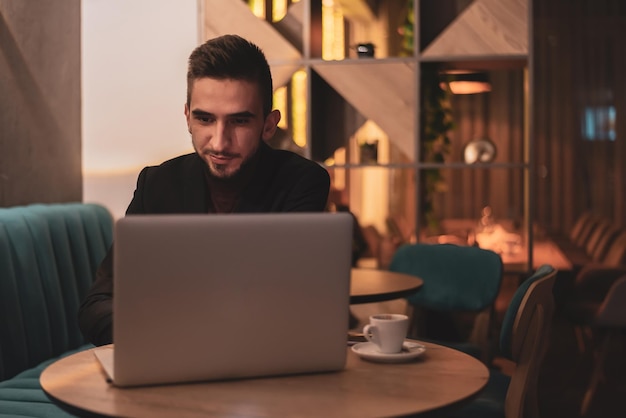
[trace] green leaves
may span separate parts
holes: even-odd
[[[422,162],[444,163],[446,157],[450,151],[450,140],[447,133],[455,128],[450,99],[451,94],[446,83],[441,80],[439,70],[435,64],[423,64],[421,75],[421,89],[422,93],[421,108],[421,125],[420,148]],[[447,186],[439,168],[429,168],[422,171],[421,181],[423,194],[421,201],[421,207],[423,215],[422,220],[429,229],[436,230],[438,226],[438,219],[435,213],[434,202],[435,194],[447,192]]]

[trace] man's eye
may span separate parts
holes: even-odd
[[[249,123],[249,118],[234,118],[231,122],[237,125],[243,125]]]
[[[213,121],[213,118],[208,116],[196,116],[196,120],[197,120],[203,123],[209,123]]]

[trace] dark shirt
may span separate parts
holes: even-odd
[[[255,153],[255,155],[243,164],[236,175],[230,178],[224,179],[213,176],[210,171],[209,167],[205,163],[204,173],[208,190],[208,213],[230,213],[234,211],[238,203],[242,193],[254,176],[257,169],[260,153]]]
[[[238,196],[231,196],[224,190],[216,192],[216,185],[225,184],[207,179],[205,162],[194,153],[181,156],[165,162],[158,166],[146,167],[139,174],[135,193],[125,214],[173,214],[217,212],[215,205],[226,207],[236,213],[297,212],[322,212],[326,205],[330,183],[329,176],[325,169],[313,162],[288,151],[275,150],[262,143],[256,156],[256,161],[251,168],[252,175],[246,175],[240,181],[241,190]],[[80,307],[78,316],[80,328],[87,340],[96,345],[112,344],[113,253],[111,248],[97,270],[95,281]],[[217,193],[217,199],[213,199],[212,193]]]

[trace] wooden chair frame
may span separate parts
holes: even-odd
[[[556,275],[555,269],[551,273],[531,284],[520,304],[513,327],[511,353],[512,359],[516,364],[516,368],[511,380],[507,393],[505,404],[505,416],[508,418],[539,417],[538,396],[538,381],[539,373],[548,345],[554,308],[553,287]]]

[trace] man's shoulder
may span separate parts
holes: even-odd
[[[255,174],[250,184],[246,189],[238,210],[242,212],[261,212],[322,211],[326,204],[330,181],[329,173],[319,164],[290,151],[271,148],[265,145],[261,147],[259,163]]]
[[[272,148],[268,146],[267,151],[268,156],[267,160],[271,162],[273,167],[280,170],[295,171],[303,170],[307,171],[310,170],[322,172],[326,172],[326,170],[316,162],[306,158],[292,151]]]
[[[153,166],[156,167],[171,168],[195,163],[198,159],[197,153],[189,153],[172,158],[162,162],[158,165]]]
[[[203,165],[202,160],[194,153],[174,157],[157,165],[146,166],[140,174],[140,178],[143,178],[146,184],[157,185],[160,187],[167,187],[168,184],[174,187],[180,187],[185,183],[191,181],[196,178],[202,178]]]
[[[188,153],[190,154],[181,155],[162,162],[162,163],[145,167],[147,168],[145,169],[153,173],[158,172],[173,172],[188,169],[195,166],[201,166],[198,156],[194,153]]]

